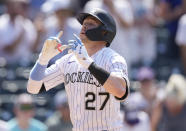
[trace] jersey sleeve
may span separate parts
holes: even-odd
[[[125,79],[128,87],[130,86],[130,83],[128,77],[127,65],[126,62],[123,57],[122,57],[118,55],[114,55],[116,56],[112,56],[109,61],[109,72],[111,72],[111,73],[121,77]]]
[[[121,98],[115,98],[119,100],[124,100],[127,96],[129,92],[129,88],[130,84],[128,77],[127,65],[126,62],[123,57],[119,56],[120,55],[115,55],[111,57],[109,61],[109,69],[108,67],[109,72],[117,76],[121,77],[125,80],[127,85],[126,94]]]
[[[45,76],[43,80],[45,87],[47,91],[52,88],[64,82],[64,74],[61,68],[59,67],[62,65],[60,60],[59,60],[57,61],[56,62],[56,63],[52,65],[48,68],[45,70]]]

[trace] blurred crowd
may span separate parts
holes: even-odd
[[[131,93],[127,100],[121,103],[121,107],[124,127],[123,131],[186,131],[186,97],[186,81],[185,77],[186,73],[186,0],[1,0],[0,3],[0,95],[0,130],[5,131],[9,130],[14,131],[21,131],[25,130],[34,131],[70,131],[72,127],[67,100],[63,84],[47,92],[43,92],[43,87],[38,95],[30,95],[26,93],[26,85],[30,71],[38,57],[43,45],[44,41],[51,36],[56,36],[59,31],[63,29],[64,33],[61,39],[62,44],[67,44],[67,41],[73,38],[73,33],[78,34],[82,26],[76,20],[76,14],[83,11],[88,11],[93,8],[101,8],[107,11],[115,18],[117,25],[117,33],[110,47],[120,54],[126,59],[128,67],[129,77],[131,81]],[[50,62],[49,66],[62,56],[66,55],[67,50],[55,56]]]

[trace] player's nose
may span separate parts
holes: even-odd
[[[88,25],[83,25],[82,27],[82,31],[85,33],[88,27],[86,26]]]

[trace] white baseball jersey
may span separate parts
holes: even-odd
[[[120,131],[122,126],[122,119],[120,116],[120,101],[116,99],[113,95],[109,94],[94,77],[90,72],[78,63],[76,57],[72,54],[68,54],[60,59],[53,65],[46,70],[47,74],[44,80],[44,84],[47,90],[48,90],[63,82],[65,83],[65,89],[67,93],[70,110],[70,114],[73,127],[73,131]],[[127,82],[127,86],[129,87],[129,84],[127,72],[127,66],[124,58],[111,49],[105,47],[97,52],[91,57],[97,65],[98,65],[109,72],[115,73],[115,74],[124,78]]]

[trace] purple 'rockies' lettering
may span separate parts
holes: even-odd
[[[97,87],[101,87],[101,84],[95,79],[97,78],[94,78],[92,74],[89,72],[82,72],[78,71],[80,72],[75,73],[77,72],[70,73],[72,74],[67,73],[65,76],[65,83],[66,85],[70,83],[69,82],[73,83],[78,82],[83,83],[87,83],[93,85],[95,85]]]

